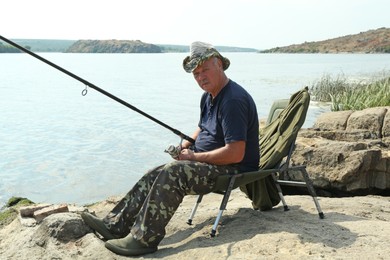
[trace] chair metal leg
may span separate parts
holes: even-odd
[[[316,192],[314,188],[313,183],[308,174],[305,165],[302,165],[298,166],[293,166],[288,169],[291,170],[296,170],[300,171],[304,179],[304,182],[300,181],[292,181],[278,180],[274,174],[272,174],[279,192],[279,196],[280,196],[284,206],[288,206],[285,204],[283,197],[282,199],[280,184],[285,185],[295,186],[306,187],[314,202],[319,215],[319,218],[322,219],[324,218],[324,214],[318,201]]]
[[[211,237],[215,237],[218,224],[219,224],[220,219],[222,216],[224,210],[222,209],[220,209],[215,221],[213,225],[211,233],[210,232]]]
[[[187,223],[188,225],[192,225],[192,221],[198,207],[201,201],[202,201],[203,195],[199,195],[195,204],[192,210],[188,220]]]
[[[272,176],[275,182],[276,188],[277,186],[278,193],[283,205],[284,209],[284,211],[288,211],[289,209],[287,204],[284,198],[280,184],[279,184],[277,179],[275,175],[275,173],[271,173]]]
[[[216,232],[220,219],[222,216],[223,212],[226,208],[227,203],[230,196],[231,192],[233,189],[236,177],[236,175],[232,175],[232,176],[230,179],[229,184],[224,194],[220,207],[219,212],[214,223],[211,233],[210,232],[211,237],[215,237]]]
[[[307,170],[306,172],[306,167],[300,167],[299,171],[300,170],[303,176],[306,183],[307,188],[312,197],[318,212],[320,220],[324,218],[324,214],[318,201],[316,192],[313,185],[312,181],[308,175]]]

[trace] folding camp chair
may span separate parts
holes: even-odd
[[[320,218],[324,218],[313,184],[306,170],[306,165],[290,166],[290,159],[295,147],[295,141],[299,130],[305,121],[310,99],[307,88],[305,88],[291,96],[290,100],[282,100],[276,101],[272,107],[265,127],[260,130],[260,157],[259,170],[255,171],[236,174],[224,174],[217,177],[215,190],[213,192],[222,194],[223,196],[219,211],[211,231],[211,236],[214,237],[221,217],[225,209],[232,190],[238,187],[247,194],[248,198],[252,200],[252,204],[255,209],[266,210],[270,209],[281,201],[285,211],[289,210],[282,192],[281,185],[286,185],[306,187],[313,199]],[[300,171],[304,180],[300,182],[281,179],[290,171]],[[199,195],[187,222],[189,226],[204,195]]]

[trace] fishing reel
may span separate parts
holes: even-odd
[[[171,145],[170,145],[163,151],[169,154],[173,159],[178,159],[179,156],[181,151],[181,143],[179,146]]]
[[[179,156],[182,149],[182,145],[183,139],[182,137],[178,146],[172,145],[172,144],[167,147],[168,148],[163,151],[167,153],[172,157],[172,158],[176,160]]]
[[[177,160],[183,148],[182,146],[183,138],[182,137],[178,146],[170,144],[167,148],[163,151],[169,154],[173,159]],[[194,150],[194,145],[192,145],[196,142],[194,140],[190,139],[192,143],[187,149]]]

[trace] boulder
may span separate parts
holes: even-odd
[[[384,107],[378,107],[374,108],[370,108],[359,111],[353,112],[348,119],[347,123],[346,132],[352,132],[356,130],[365,130],[369,131],[372,135],[372,139],[381,138],[382,136],[382,130],[383,126],[384,118],[388,110]]]
[[[390,138],[390,107],[386,107],[388,112],[386,114],[384,117],[383,125],[382,130],[382,137],[385,138]]]
[[[328,112],[319,116],[313,128],[303,129],[299,132],[294,153],[291,160],[292,165],[306,164],[308,172],[312,179],[315,187],[326,194],[337,195],[382,194],[390,191],[390,123],[390,107],[378,107],[357,111]],[[297,173],[291,172],[288,177],[293,180],[303,180]]]
[[[354,111],[339,111],[341,112],[329,113],[324,113],[319,116],[316,121],[314,125],[314,128],[320,129],[325,131],[326,130],[345,130],[346,128],[348,119],[353,112]]]
[[[43,247],[51,240],[54,241],[59,241],[65,243],[71,241],[75,241],[83,236],[88,233],[92,231],[83,221],[79,214],[70,212],[65,213],[57,213],[49,216],[44,219],[34,233],[32,238],[32,242],[37,245]]]

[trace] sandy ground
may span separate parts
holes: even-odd
[[[284,211],[281,205],[276,206],[273,210],[265,212],[256,211],[251,208],[250,201],[238,190],[234,190],[215,237],[211,238],[209,234],[219,207],[221,196],[217,194],[212,194],[205,196],[202,203],[199,207],[192,226],[188,226],[186,222],[196,197],[187,196],[179,208],[167,228],[167,235],[160,245],[157,252],[137,258],[142,259],[152,259],[156,258],[169,259],[312,259],[390,259],[390,197],[370,196],[343,198],[318,198],[325,215],[325,220],[319,218],[311,196],[286,196],[286,200],[290,207],[290,211]],[[22,226],[18,219],[0,230],[0,259],[129,259],[113,254],[104,247],[104,242],[91,232],[78,240],[64,244],[57,241],[52,241],[40,246],[33,242],[34,228]],[[113,207],[116,197],[90,207],[97,215],[103,216]]]

